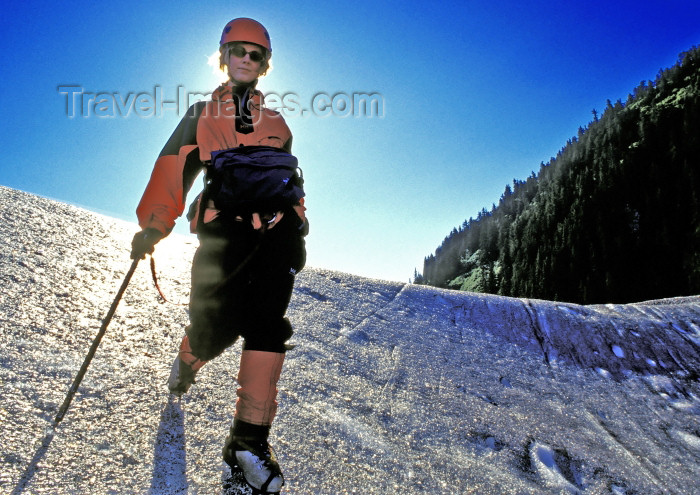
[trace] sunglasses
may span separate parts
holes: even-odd
[[[264,54],[256,50],[248,51],[241,45],[234,45],[229,49],[229,53],[232,54],[238,58],[243,58],[247,55],[249,55],[251,61],[256,62],[262,62],[265,58]]]

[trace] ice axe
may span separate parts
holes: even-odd
[[[61,406],[50,427],[47,428],[47,432],[39,448],[24,473],[19,483],[12,492],[12,495],[21,493],[33,476],[37,468],[39,462],[45,454],[54,436],[55,430],[65,415],[78,388],[101,341],[123,295],[135,271],[139,261],[139,258],[134,259],[110,308],[104,319],[97,335],[94,339],[86,357],[71,386]]]

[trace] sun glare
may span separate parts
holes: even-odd
[[[219,63],[219,51],[217,50],[207,57],[207,63],[212,69],[212,73],[216,79],[216,84],[222,84],[228,80],[228,74],[220,68]]]

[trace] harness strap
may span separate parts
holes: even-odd
[[[252,250],[241,263],[218,284],[211,289],[208,295],[213,295],[224,287],[234,279],[240,272],[251,260],[256,254],[259,249],[262,242],[262,238],[267,229],[267,225],[264,221],[260,230],[260,238]],[[151,254],[150,259],[150,267],[154,285],[159,294],[161,299],[160,303],[169,303],[181,306],[185,306],[189,303],[174,303],[167,299],[159,285],[156,271],[154,258]]]
[[[159,302],[164,303],[169,303],[181,306],[185,306],[189,303],[175,303],[168,300],[162,291],[159,285],[157,276],[156,271],[154,258],[151,254],[150,259],[150,267],[153,281],[154,285],[158,292],[162,300]]]

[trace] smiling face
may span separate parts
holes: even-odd
[[[228,74],[232,82],[237,85],[246,85],[251,83],[266,71],[265,54],[265,50],[256,44],[248,43],[236,43],[228,48],[223,61],[228,66]]]

